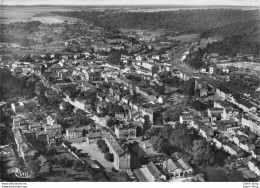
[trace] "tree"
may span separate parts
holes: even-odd
[[[71,148],[70,146],[70,150],[75,153],[77,149],[77,148],[72,146]]]
[[[105,159],[111,162],[114,162],[114,158],[113,154],[112,154],[108,152],[106,152],[104,156]]]
[[[195,110],[199,111],[203,111],[207,109],[207,105],[200,101],[196,100],[192,102],[192,106]]]
[[[88,133],[89,132],[85,129],[83,129],[82,132],[83,137],[85,137]]]
[[[73,168],[74,170],[79,172],[83,170],[84,168],[84,164],[81,162],[83,161],[78,160],[74,161],[73,166]]]
[[[193,143],[192,152],[193,150],[193,162],[199,166],[203,166],[207,165],[212,164],[214,160],[214,156],[213,151],[211,147],[210,143],[208,143],[205,139],[201,139],[199,140],[195,140]]]
[[[195,94],[195,79],[189,79],[186,84],[186,94],[190,97],[194,96]]]
[[[97,142],[98,149],[99,148],[101,148],[104,144],[105,146],[105,141],[101,139],[100,138]]]
[[[150,119],[148,115],[145,115],[144,118],[145,120],[143,126],[143,133],[141,134],[145,135],[146,131],[150,129],[151,125],[152,125]]]
[[[156,90],[155,88],[156,92],[157,92],[162,95],[165,93],[165,87],[163,86],[156,86]]]
[[[160,68],[156,65],[155,64],[152,68],[152,73],[154,74],[158,73],[159,69]]]
[[[105,153],[109,151],[109,149],[106,144],[105,144],[100,147],[102,148],[100,148],[102,153]]]
[[[112,119],[108,119],[107,122],[107,126],[109,127],[113,127],[115,125],[115,121]]]
[[[241,173],[242,172],[240,172],[237,170],[232,170],[228,177],[230,182],[241,182],[245,181],[245,179]]]
[[[136,133],[137,138],[138,137],[143,135],[142,134],[143,130],[141,126],[137,126]]]
[[[48,156],[53,156],[57,154],[57,149],[56,148],[52,148],[47,151]]]
[[[121,55],[121,51],[117,50],[114,50],[114,51],[110,53],[106,60],[107,60],[108,63],[116,65],[120,65],[121,63],[121,59],[120,61]]]
[[[20,42],[21,46],[27,47],[28,45],[29,47],[29,41],[27,37],[25,35],[21,40]]]
[[[152,136],[151,138],[151,142],[153,149],[153,150],[157,151],[157,149],[159,138],[158,136]]]

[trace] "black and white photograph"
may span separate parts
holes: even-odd
[[[158,186],[185,187],[217,187],[259,188],[260,174],[260,0],[94,0],[0,0],[0,183],[2,188],[67,187],[107,186],[130,187]],[[144,184],[140,182],[153,182],[157,184]]]

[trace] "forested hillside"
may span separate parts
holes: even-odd
[[[0,26],[0,42],[4,42],[19,43],[23,46],[28,46],[29,42],[29,41],[27,38],[27,36],[33,32],[38,29],[38,28],[41,24],[41,22],[37,21],[31,21],[33,22],[29,22],[21,23],[23,22],[14,23],[8,24],[10,25],[2,24]]]
[[[184,10],[161,12],[120,12],[120,13],[109,11],[111,12],[101,12],[97,11],[87,12],[80,11],[66,12],[52,12],[55,14],[72,17],[78,18],[83,20],[87,22],[91,22],[97,25],[104,27],[110,27],[118,29],[122,29],[126,28],[137,29],[153,30],[158,29],[166,29],[181,33],[200,33],[207,30],[227,25],[232,23],[243,22],[249,22],[259,20],[260,15],[258,10],[242,10],[220,9],[198,9],[196,10]]]

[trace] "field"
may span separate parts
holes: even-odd
[[[236,62],[232,63],[220,63],[215,65],[218,67],[223,67],[234,66],[234,67],[246,69],[247,68],[251,71],[255,71],[260,72],[260,63],[246,62]]]
[[[45,24],[50,24],[59,23],[63,23],[64,21],[60,19],[54,17],[46,16],[42,16],[40,17],[36,17],[30,18],[35,21],[39,21]]]
[[[43,13],[45,14],[37,15],[31,18],[31,20],[38,21],[39,21],[45,24],[51,24],[62,23],[66,21],[69,23],[74,23],[78,21],[79,21],[79,19],[67,17],[59,16],[51,14],[45,13],[47,14]]]
[[[145,30],[129,29],[118,29],[122,32],[135,32],[139,35],[141,36],[143,33],[147,33],[152,35],[155,36],[161,36],[166,34],[167,32],[167,30],[161,29],[162,30],[150,31]],[[185,35],[182,35],[174,37],[167,36],[167,39],[170,40],[180,40],[182,42],[187,42],[192,40],[198,36],[200,34],[189,34]]]
[[[188,42],[192,40],[198,36],[198,34],[191,34],[187,35],[182,35],[174,37],[166,37],[169,39],[182,41],[180,42]]]

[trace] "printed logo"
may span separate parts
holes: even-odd
[[[33,171],[24,170],[20,170],[18,167],[15,172],[16,177],[21,178],[23,178],[30,179],[35,177],[35,175]]]

